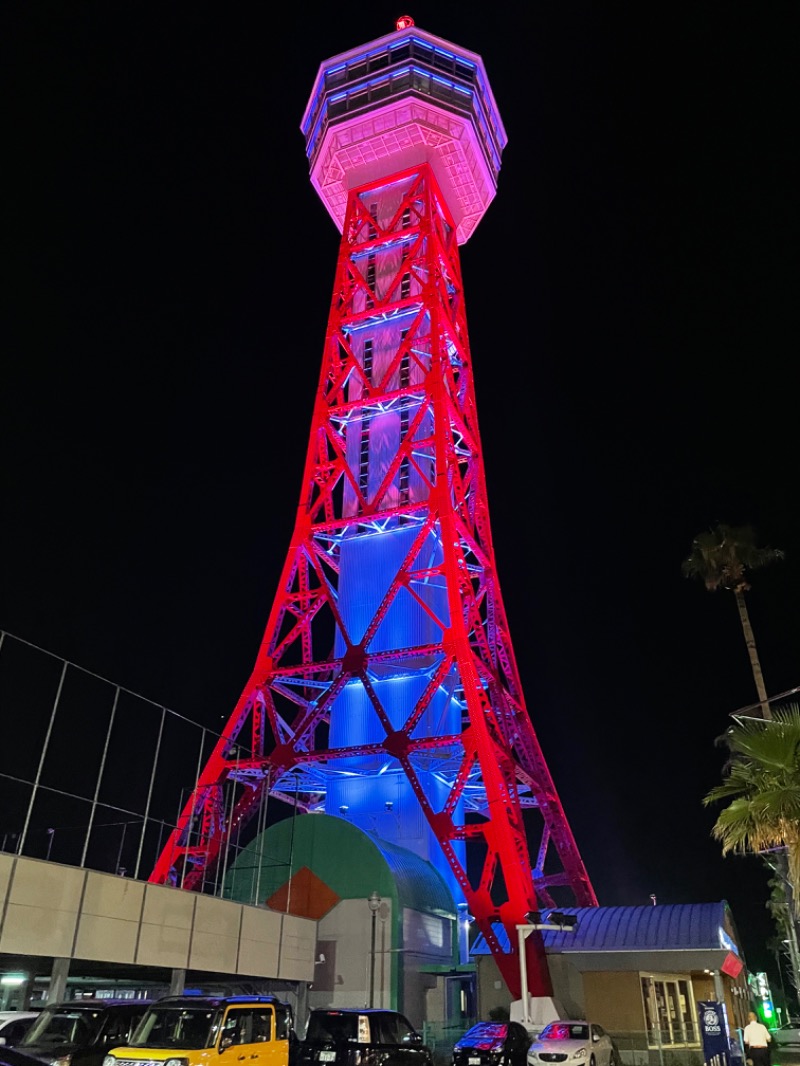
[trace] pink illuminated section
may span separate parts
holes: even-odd
[[[409,16],[399,18],[396,32],[328,60],[321,65],[301,126],[305,136],[312,183],[341,233],[350,189],[426,163],[431,166],[454,221],[459,245],[469,238],[496,194],[501,157],[507,138],[480,56],[417,28]]]

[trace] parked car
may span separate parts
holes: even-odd
[[[800,1051],[800,1021],[794,1019],[771,1031],[772,1041],[775,1046],[789,1050],[795,1050]]]
[[[452,1058],[453,1066],[526,1066],[527,1052],[531,1042],[531,1037],[523,1025],[514,1021],[490,1021],[477,1023],[454,1045]]]
[[[211,1063],[233,1066],[246,1058],[250,1066],[288,1066],[295,1039],[291,1006],[272,996],[190,996],[166,996],[150,1005],[135,1032],[125,1043],[108,1051],[102,1066],[136,1065],[159,1066],[168,1062],[182,1066],[207,1066]]]
[[[581,1066],[620,1066],[619,1053],[613,1040],[600,1025],[584,1020],[560,1020],[548,1023],[528,1050],[527,1058],[529,1066],[539,1066],[543,1063],[581,1064]]]
[[[126,1043],[150,1004],[150,1000],[83,1000],[48,1005],[42,1010],[16,1049],[55,1066],[102,1066],[103,1059],[110,1048]]]
[[[12,1048],[7,1046],[0,1046],[0,1066],[43,1066],[43,1061],[23,1052],[16,1048]]]
[[[14,1047],[21,1041],[33,1022],[39,1015],[39,1011],[1,1011],[0,1016],[0,1046]]]
[[[423,1043],[421,1034],[417,1032],[404,1015],[392,1010],[377,1009],[342,1008],[338,1009],[315,1009],[310,1012],[304,1038],[298,1043],[296,1061],[299,1066],[315,1066],[320,1063],[335,1066],[355,1066],[367,1062],[372,1066],[433,1066],[433,1054]]]

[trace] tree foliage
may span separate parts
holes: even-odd
[[[733,592],[739,614],[763,719],[772,717],[754,635],[744,594],[750,587],[746,574],[751,570],[783,558],[783,551],[771,548],[761,548],[756,545],[754,530],[749,526],[733,527],[721,523],[714,528],[695,537],[689,556],[682,563],[684,575],[702,580],[709,591],[725,588]]]
[[[721,739],[728,747],[730,754],[722,783],[712,788],[703,801],[705,806],[720,803],[728,804],[720,812],[712,829],[712,836],[722,844],[722,854],[758,854],[777,848],[786,848],[788,879],[792,888],[792,902],[795,915],[799,915],[800,885],[800,706],[792,704],[774,713],[771,721],[739,718]]]
[[[755,532],[751,526],[734,527],[724,524],[719,524],[713,528],[695,536],[690,553],[682,565],[684,576],[701,579],[710,592],[722,588],[737,592],[746,592],[750,588],[746,575],[750,571],[784,558],[783,550],[757,546]]]

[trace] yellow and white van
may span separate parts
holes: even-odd
[[[126,1046],[115,1047],[104,1057],[103,1066],[242,1066],[289,1066],[290,1049],[295,1038],[291,1006],[272,996],[185,996],[166,996],[150,1006]]]

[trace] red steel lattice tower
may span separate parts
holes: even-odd
[[[404,17],[394,33],[322,63],[302,124],[313,183],[342,235],[295,529],[254,669],[150,878],[200,889],[228,846],[273,795],[304,811],[336,812],[427,859],[442,873],[456,901],[470,910],[514,996],[521,987],[516,928],[532,910],[597,904],[526,708],[495,567],[459,254],[495,195],[505,134],[480,56],[426,33]],[[551,994],[550,981],[540,936],[525,941],[528,990],[534,996]]]

